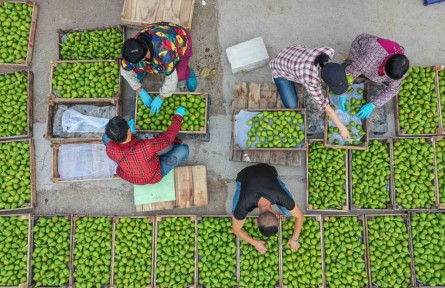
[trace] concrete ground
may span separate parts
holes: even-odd
[[[231,199],[237,172],[250,164],[229,161],[230,154],[232,85],[238,81],[271,82],[271,75],[268,66],[243,74],[232,75],[225,53],[226,48],[258,36],[263,37],[272,58],[279,50],[295,43],[311,46],[329,46],[335,49],[337,62],[347,54],[351,43],[355,36],[364,32],[395,40],[404,46],[412,64],[425,66],[445,63],[445,34],[444,27],[445,3],[424,7],[421,0],[328,1],[318,0],[307,1],[299,0],[241,0],[207,0],[204,6],[200,0],[196,0],[192,29],[194,44],[194,56],[191,64],[198,72],[198,90],[208,92],[211,98],[210,123],[210,142],[188,141],[191,151],[189,164],[206,164],[208,173],[209,203],[206,207],[143,214],[221,214],[230,213]],[[49,142],[45,139],[47,115],[47,98],[49,90],[49,62],[58,58],[57,29],[83,28],[119,25],[123,0],[70,1],[66,0],[37,0],[40,7],[36,34],[32,70],[34,74],[34,136],[37,158],[37,203],[36,213],[47,214],[72,213],[98,215],[136,215],[133,199],[132,186],[122,180],[69,184],[55,184],[51,182],[52,155]],[[295,194],[298,203],[305,208],[305,168],[277,166],[278,171],[291,191]],[[392,103],[387,106],[390,132],[384,137],[394,135]],[[158,90],[160,82],[158,78],[155,82],[145,81],[146,90]],[[130,91],[125,84],[124,110],[128,112]],[[135,30],[127,30],[127,35],[133,35]],[[0,72],[11,71],[15,69],[0,69]]]

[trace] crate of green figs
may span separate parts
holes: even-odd
[[[329,95],[332,104],[332,108],[338,116],[340,120],[346,127],[350,133],[351,139],[347,140],[343,139],[338,128],[326,114],[325,119],[324,132],[324,143],[326,147],[356,150],[367,150],[369,139],[368,137],[369,131],[369,119],[360,119],[357,115],[363,105],[369,102],[370,86],[366,83],[361,83],[359,84],[352,84],[349,89],[344,95],[346,96],[346,104],[345,108],[347,112],[343,112],[340,108],[339,103],[339,96],[331,93]]]
[[[351,210],[372,209],[373,211],[391,209],[393,208],[393,199],[391,191],[392,169],[391,149],[392,143],[392,139],[370,139],[367,150],[349,150],[349,185]]]
[[[392,190],[394,197],[394,204],[396,209],[435,209],[438,196],[436,174],[435,145],[433,137],[422,137],[420,138],[392,138],[393,143],[391,152],[393,161]]]
[[[168,130],[177,108],[181,106],[186,108],[186,114],[183,118],[182,125],[179,133],[184,134],[207,134],[208,131],[209,103],[208,93],[175,92],[174,94],[169,97],[165,98],[158,114],[152,114],[150,111],[150,107],[146,107],[138,96],[136,100],[134,120],[135,119],[136,131],[143,133],[163,132]],[[158,92],[149,92],[153,99],[160,93]]]
[[[16,214],[12,215],[0,215],[0,222],[0,288],[26,288],[30,284],[29,275],[29,267],[31,240],[31,214]]]

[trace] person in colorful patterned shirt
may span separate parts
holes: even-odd
[[[349,75],[354,79],[362,75],[374,82],[386,84],[386,88],[369,103],[363,106],[357,114],[360,118],[365,119],[371,115],[375,107],[381,107],[398,93],[400,89],[402,81],[409,67],[409,60],[404,54],[404,48],[395,42],[367,34],[359,34],[352,43],[349,54],[348,60],[349,64],[346,68],[346,74]]]
[[[349,141],[350,137],[348,130],[338,117],[329,104],[329,99],[322,94],[322,83],[324,82],[334,94],[340,95],[346,92],[349,86],[346,76],[344,67],[336,63],[328,63],[334,57],[334,51],[331,47],[312,48],[308,48],[299,45],[295,45],[282,50],[270,62],[271,72],[279,94],[286,108],[296,108],[298,104],[298,96],[293,82],[301,84],[305,87],[310,96],[317,102],[322,110],[325,111],[339,129],[341,136]]]
[[[192,39],[188,29],[174,23],[161,22],[148,25],[140,32],[132,38],[125,41],[122,50],[121,74],[140,98],[146,107],[151,107],[151,113],[158,114],[165,98],[171,96],[177,88],[178,81],[182,81],[186,80],[187,87],[190,92],[195,92],[197,84],[195,73],[189,66],[189,61],[192,54]],[[146,90],[142,88],[141,81],[147,72],[154,74],[162,73],[166,75],[164,82],[157,97],[153,99]]]

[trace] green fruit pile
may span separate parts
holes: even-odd
[[[31,25],[33,6],[25,3],[11,3],[5,1],[1,7],[0,5],[0,63],[23,63],[26,61],[28,48],[28,43]]]
[[[76,221],[75,235],[74,260],[73,259],[74,271],[74,279],[76,287],[98,287],[110,283],[110,276],[112,236],[112,222],[106,217],[82,217]]]
[[[434,179],[435,179],[434,170],[434,150],[431,143],[427,142],[423,137],[419,139],[405,139],[394,142],[394,174],[396,195],[396,203],[407,209],[418,208],[433,208],[436,202]]]
[[[401,130],[406,130],[406,134],[430,134],[435,133],[439,123],[439,117],[437,109],[437,98],[435,88],[435,72],[430,68],[414,67],[410,67],[402,83],[402,85],[398,95],[398,102],[399,124]]]
[[[150,107],[145,107],[140,97],[138,97],[136,123],[139,128],[137,129],[146,130],[167,131],[170,125],[177,108],[181,106],[186,108],[186,114],[182,121],[181,131],[202,131],[206,125],[206,101],[203,97],[190,94],[186,95],[173,95],[165,99],[161,107],[160,112],[156,115],[150,113]],[[153,99],[158,95],[152,94]]]
[[[270,237],[266,237],[261,234],[258,228],[255,224],[255,218],[247,218],[243,227],[244,230],[253,238],[257,240],[261,240],[266,242],[265,245],[268,251],[264,254],[259,253],[254,246],[245,241],[241,241],[240,248],[240,279],[239,286],[247,288],[254,287],[260,287],[265,288],[269,287],[273,288],[279,283],[279,277],[278,234]]]
[[[120,58],[123,41],[122,32],[116,28],[109,28],[103,30],[89,31],[87,30],[83,31],[69,32],[65,34],[66,39],[64,39],[60,44],[60,52],[63,60],[110,60]]]
[[[19,284],[27,282],[27,264],[28,242],[28,230],[29,220],[18,217],[0,217],[0,286],[18,286]]]
[[[436,160],[438,181],[439,195],[439,199],[441,203],[445,203],[445,138],[444,140],[438,141],[436,143]]]
[[[0,137],[6,137],[25,134],[27,130],[27,105],[28,96],[27,89],[28,77],[20,72],[14,72],[16,73],[0,75],[0,103],[1,101],[0,110]]]
[[[313,209],[334,209],[341,210],[342,206],[346,204],[346,169],[345,162],[346,150],[340,149],[329,149],[324,146],[322,142],[313,142],[309,151],[308,167],[309,195],[308,203],[311,204]]]
[[[195,222],[189,218],[183,217],[169,217],[158,223],[158,227],[156,253],[156,284],[160,287],[187,287],[194,284],[195,262]]]
[[[33,229],[34,237],[34,247],[32,256],[33,280],[35,287],[60,287],[69,284],[69,279],[70,243],[71,223],[69,219],[62,217],[54,216],[56,217],[39,217]]]
[[[24,207],[26,203],[30,203],[31,199],[30,148],[28,142],[10,142],[6,143],[0,143],[0,209],[12,209]]]
[[[445,286],[445,214],[441,213],[419,213],[412,216],[411,226],[414,251],[415,274],[418,281],[422,282],[422,286]]]
[[[199,234],[198,237],[198,247],[199,261],[198,265],[199,271],[199,284],[205,287],[233,287],[237,286],[236,277],[236,241],[235,236],[232,231],[232,223],[230,218],[221,218],[205,217],[199,222],[198,227]]]
[[[408,232],[403,216],[383,216],[373,218],[368,220],[368,228],[369,250],[371,269],[371,281],[379,287],[408,287],[411,282],[411,271],[410,267],[411,259],[409,252]]]
[[[53,93],[59,98],[109,98],[114,97],[119,91],[119,64],[116,62],[92,62],[85,63],[81,62],[71,63],[62,62],[58,66],[54,68],[54,72],[52,82]]]
[[[351,98],[351,99],[346,101],[345,109],[347,110],[349,115],[354,116],[359,112],[362,106],[362,105],[366,104],[366,99]],[[363,94],[363,89],[360,88],[356,90],[358,94]]]
[[[439,90],[441,109],[442,113],[442,117],[443,118],[445,117],[445,70],[442,70],[438,72],[439,80]],[[445,122],[444,119],[441,120],[443,124]]]
[[[304,128],[304,119],[302,113],[295,111],[265,111],[260,113],[246,123],[251,127],[247,135],[249,139],[246,144],[249,149],[249,147],[264,148],[294,148],[303,142],[305,137]]]
[[[324,223],[325,260],[326,266],[326,280],[327,286],[331,288],[342,287],[366,287],[368,283],[367,278],[366,266],[364,258],[365,254],[365,244],[362,243],[363,232],[363,228],[356,216],[351,217],[330,217]]]
[[[357,205],[360,209],[385,209],[390,201],[389,190],[389,180],[391,175],[390,166],[390,158],[387,145],[377,139],[370,142],[368,149],[363,151],[359,150],[352,150],[352,203]]]
[[[291,251],[288,245],[285,246],[283,252],[283,283],[287,288],[308,287],[321,287],[323,283],[322,274],[322,260],[321,249],[320,226],[320,222],[310,217],[305,217],[304,224],[299,238],[300,248],[296,251]],[[295,225],[295,218],[291,218],[282,223],[282,228],[283,246],[292,237]]]
[[[342,145],[348,146],[352,145],[354,146],[358,146],[362,144],[362,140],[361,140],[366,134],[366,133],[363,129],[362,125],[359,125],[352,121],[346,126],[351,136],[351,141],[347,141],[343,144]],[[339,139],[335,139],[333,140],[331,139],[335,136],[337,138],[341,138],[340,129],[334,126],[329,126],[328,136],[329,142],[335,145],[340,145],[340,143]]]
[[[116,227],[115,244],[114,281],[117,287],[149,287],[152,283],[151,275],[152,267],[152,238],[153,224],[146,218],[137,218],[121,217]]]

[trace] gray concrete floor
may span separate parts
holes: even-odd
[[[238,171],[250,164],[229,161],[230,150],[232,85],[238,81],[271,82],[270,70],[267,66],[248,73],[232,75],[225,54],[225,48],[261,35],[272,58],[281,49],[295,43],[311,46],[329,46],[335,49],[337,62],[347,55],[351,42],[357,34],[365,32],[396,40],[406,48],[406,52],[413,65],[432,65],[445,63],[445,32],[444,28],[445,3],[424,7],[421,0],[328,1],[318,0],[261,0],[207,0],[204,7],[200,0],[196,0],[192,30],[194,42],[194,56],[191,64],[198,72],[198,90],[208,92],[211,98],[210,129],[210,142],[186,141],[191,147],[190,164],[206,164],[208,173],[209,203],[207,207],[144,214],[223,214],[231,212],[231,200],[234,190],[234,180]],[[37,0],[40,8],[35,43],[32,70],[34,74],[34,137],[37,155],[37,206],[34,212],[42,214],[71,213],[103,215],[135,215],[132,186],[120,180],[70,184],[55,184],[51,182],[52,155],[49,142],[45,140],[47,99],[49,88],[49,63],[58,57],[57,29],[83,28],[119,25],[123,0],[70,1],[64,0]],[[298,203],[305,208],[305,167],[298,168],[278,166],[278,171],[291,191],[295,194]],[[392,104],[388,104],[390,132],[386,136],[394,135]],[[152,82],[144,81],[148,90],[159,89],[160,78]],[[124,98],[128,100],[123,109],[128,112],[130,92],[126,84]],[[127,30],[127,35],[133,35],[135,30]],[[0,69],[0,72],[11,71],[15,69]]]

